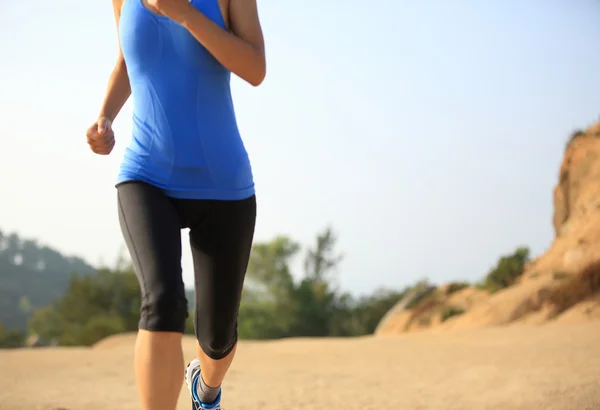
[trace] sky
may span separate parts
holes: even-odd
[[[534,257],[544,252],[553,240],[552,195],[568,134],[598,120],[600,112],[600,0],[454,0],[304,1],[258,0],[259,12],[265,37],[268,72],[264,83],[257,89],[233,77],[232,88],[239,126],[254,169],[258,206],[256,241],[267,241],[282,233],[308,247],[328,224],[339,234],[338,249],[345,255],[336,279],[341,288],[358,296],[382,287],[399,288],[426,277],[436,283],[454,280],[479,280],[499,258],[521,245],[529,246]],[[125,248],[117,218],[115,180],[131,131],[131,102],[127,103],[114,125],[118,145],[109,157],[92,154],[85,141],[85,130],[95,120],[117,52],[117,38],[110,0],[37,2],[0,0],[0,198],[0,229],[47,244],[67,254],[81,256],[93,264],[112,265]],[[192,287],[191,257],[184,232],[184,281]],[[299,258],[294,265],[296,276],[302,275]]]

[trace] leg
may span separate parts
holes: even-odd
[[[141,289],[141,304],[139,328],[135,349],[134,366],[142,410],[175,410],[182,383],[181,376],[184,366],[181,342],[187,316],[187,306],[181,268],[181,244],[179,216],[169,200],[159,189],[143,183],[133,182],[118,185],[119,218],[124,237],[131,256]]]
[[[193,226],[189,232],[195,271],[196,307],[195,321],[198,344],[197,348],[202,377],[200,388],[219,388],[234,357],[237,341],[237,319],[242,290],[253,238],[256,215],[256,200],[254,196],[240,201],[210,201],[207,205],[206,218],[197,226]]]

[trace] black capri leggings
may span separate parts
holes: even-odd
[[[195,284],[195,322],[196,336],[202,350],[211,358],[217,360],[229,355],[237,341],[237,319],[243,284],[253,239],[256,216],[256,196],[241,200],[231,201],[180,199],[168,197],[160,189],[146,183],[135,181],[117,185],[120,224],[141,288],[141,304],[139,328],[151,331],[184,332],[188,311],[181,266],[181,229],[188,228],[194,266]]]

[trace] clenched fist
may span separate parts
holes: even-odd
[[[88,144],[93,152],[100,155],[108,155],[114,147],[115,143],[114,133],[112,129],[112,123],[108,118],[101,117],[87,129],[86,135]]]

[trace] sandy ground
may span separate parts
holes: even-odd
[[[292,410],[296,409],[359,410],[426,410],[490,409],[565,410],[600,409],[600,321],[574,325],[517,326],[423,334],[411,334],[386,338],[291,340],[272,342],[244,342],[240,347],[237,359],[224,386],[224,406],[229,410]],[[132,371],[132,335],[126,335],[107,341],[92,349],[72,348],[0,351],[0,410],[89,410],[120,410],[139,409]],[[190,400],[182,389],[178,410],[190,410]],[[193,340],[186,339],[183,346],[188,360],[193,354]]]

